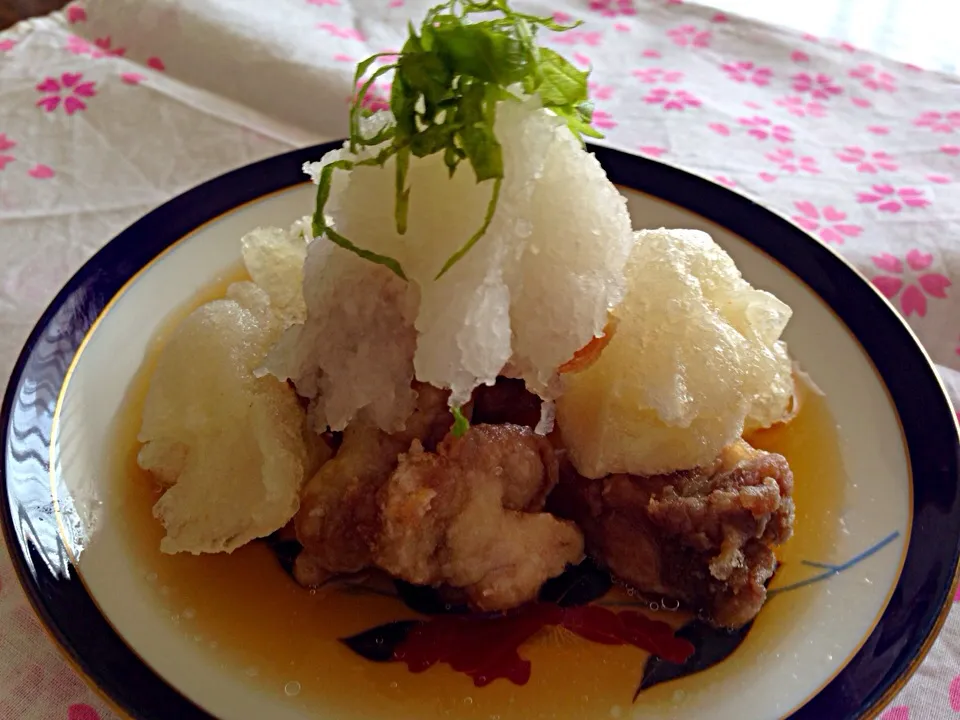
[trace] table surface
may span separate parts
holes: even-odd
[[[956,41],[955,28],[960,26],[960,3],[941,0],[910,0],[909,9],[906,0],[805,0],[801,2],[776,2],[769,0],[711,0],[701,4],[823,37],[830,37],[849,42],[858,47],[875,51],[901,61],[944,72],[957,72],[960,61],[960,48]],[[49,13],[66,5],[66,0],[0,0],[0,30],[8,27],[20,20]]]

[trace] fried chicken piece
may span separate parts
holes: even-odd
[[[295,563],[294,574],[301,584],[309,586],[319,585],[332,574],[357,572],[372,564],[371,549],[379,533],[380,523],[377,492],[397,466],[398,458],[416,440],[428,447],[435,447],[454,422],[447,405],[448,393],[425,384],[416,384],[418,395],[416,409],[401,432],[389,434],[371,426],[353,423],[344,430],[341,444],[335,456],[321,467],[303,490],[300,509],[294,519],[297,538],[304,548]]]
[[[755,618],[766,598],[766,584],[777,566],[772,548],[790,538],[794,519],[793,476],[784,457],[752,448],[742,440],[724,449],[713,466],[666,475],[642,477],[619,474],[588,481],[565,464],[560,485],[551,498],[551,510],[576,521],[585,533],[588,552],[617,576],[640,591],[675,598],[699,610],[716,626],[738,628]]]
[[[415,444],[401,459],[397,469],[379,492],[383,523],[376,554],[376,564],[396,576],[416,584],[463,588],[470,604],[478,610],[504,610],[535,598],[543,583],[583,557],[583,537],[575,525],[542,512],[546,497],[558,482],[558,465],[551,444],[528,428],[515,425],[474,425],[459,439],[449,435],[432,454]]]

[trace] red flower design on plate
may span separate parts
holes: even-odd
[[[795,95],[781,97],[774,102],[791,114],[798,117],[803,117],[807,116],[819,118],[824,117],[826,113],[826,108],[822,103],[815,101],[807,101],[801,96]]]
[[[960,111],[952,111],[944,113],[933,111],[924,111],[914,121],[914,126],[929,128],[932,132],[953,133],[955,129],[960,128]]]
[[[816,233],[825,243],[843,244],[846,237],[858,237],[864,229],[860,226],[845,222],[847,214],[829,205],[819,209],[812,203],[808,201],[796,201],[795,206],[801,214],[792,216],[794,221],[809,232]]]
[[[682,111],[688,107],[697,108],[701,106],[701,101],[690,93],[684,90],[672,90],[662,87],[658,87],[650,90],[650,92],[643,98],[646,103],[661,105],[664,110],[678,110]]]
[[[96,38],[92,44],[84,38],[71,34],[68,38],[66,47],[67,51],[77,55],[89,55],[95,58],[99,58],[109,56],[124,56],[126,49],[122,47],[112,47],[111,36]]]
[[[709,46],[712,38],[712,33],[708,30],[701,30],[696,25],[690,24],[685,24],[672,28],[667,31],[667,35],[674,44],[680,47],[688,47],[705,48]]]
[[[861,80],[862,85],[869,89],[877,91],[895,92],[897,90],[895,77],[889,73],[883,71],[868,63],[863,63],[850,71],[848,76]]]
[[[764,86],[768,85],[773,74],[772,68],[756,66],[752,61],[740,61],[736,62],[725,63],[721,67],[726,73],[729,79],[741,83],[750,82],[758,86]]]
[[[793,86],[793,91],[801,93],[808,93],[814,98],[818,100],[827,100],[832,96],[841,94],[843,91],[841,87],[833,82],[831,77],[823,73],[814,74],[803,72],[792,76]]]
[[[631,16],[637,14],[632,0],[591,0],[590,5],[591,10],[607,17],[623,16],[621,15]]]
[[[876,173],[879,169],[893,171],[898,170],[898,165],[892,156],[883,151],[869,152],[859,146],[848,146],[841,150],[836,152],[836,156],[844,163],[855,164],[858,172],[867,173]]]
[[[778,148],[775,150],[766,154],[766,158],[772,162],[778,164],[781,171],[792,174],[800,172],[805,172],[811,174],[818,174],[821,172],[817,165],[816,159],[808,155],[801,156],[797,155],[791,150],[787,148]]]
[[[875,276],[872,280],[876,287],[890,300],[898,298],[902,312],[908,317],[914,313],[921,317],[925,317],[927,310],[927,297],[942,299],[947,297],[947,289],[953,284],[947,277],[939,273],[923,272],[931,266],[934,257],[917,249],[911,249],[906,255],[906,262],[911,272],[908,274],[901,259],[887,252],[871,258],[877,268],[892,274]]]
[[[779,142],[784,143],[793,142],[792,129],[782,124],[774,124],[770,118],[758,116],[738,118],[740,124],[748,128],[748,134],[760,140],[765,140],[770,137]]]
[[[871,191],[857,193],[857,202],[865,204],[876,204],[877,209],[883,212],[897,213],[906,207],[917,208],[922,208],[930,205],[930,200],[925,198],[921,189],[909,187],[896,188],[888,184],[872,185]]]
[[[684,73],[680,71],[674,71],[655,67],[651,68],[636,69],[632,71],[633,76],[637,78],[642,82],[647,84],[662,83],[674,83],[679,82],[684,78]]]
[[[59,78],[47,77],[36,86],[36,90],[45,94],[35,104],[48,112],[52,112],[62,105],[67,115],[71,115],[78,111],[86,109],[87,105],[82,98],[90,98],[96,94],[94,81],[82,82],[83,77],[81,73],[68,73],[62,74]]]

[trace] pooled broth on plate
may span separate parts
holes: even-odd
[[[137,436],[149,380],[165,337],[191,308],[222,295],[230,282],[248,278],[239,268],[205,287],[188,307],[173,315],[157,338],[128,390],[123,409],[116,419],[110,497],[104,510],[121,525],[132,555],[153,590],[158,612],[168,616],[171,630],[194,640],[197,649],[251,683],[302,710],[336,717],[433,718],[454,717],[491,719],[645,717],[682,706],[684,697],[719,690],[745,689],[766,655],[778,652],[778,627],[803,621],[804,608],[816,594],[808,588],[771,597],[740,646],[724,661],[706,671],[651,687],[634,698],[648,654],[632,646],[610,646],[589,642],[561,628],[551,626],[520,647],[520,655],[532,662],[531,680],[521,687],[500,679],[485,687],[475,687],[471,678],[441,664],[421,674],[410,673],[404,663],[371,663],[337,641],[381,624],[418,617],[398,599],[372,594],[355,594],[331,586],[312,592],[301,587],[283,570],[267,543],[253,542],[228,555],[164,555],[159,549],[163,528],[150,512],[160,493],[149,474],[137,466]],[[842,522],[843,489],[846,481],[836,428],[824,398],[807,391],[800,414],[789,424],[754,434],[748,439],[755,447],[785,455],[795,475],[796,520],[794,537],[776,551],[782,564],[770,587],[781,587],[810,576],[800,567],[803,560],[829,562]],[[677,627],[691,618],[688,613],[661,609],[649,615]],[[606,599],[633,603],[638,599],[617,588]],[[96,556],[96,537],[85,550],[85,557]]]

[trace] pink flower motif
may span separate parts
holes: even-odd
[[[765,182],[770,183],[774,182],[777,178],[777,176],[773,174],[766,172],[761,172],[757,174],[760,179]]]
[[[558,23],[563,24],[568,24],[573,19],[572,16],[565,12],[559,11],[555,11],[553,14],[553,20]]]
[[[735,186],[737,185],[736,181],[724,175],[717,175],[714,179],[719,183],[729,188],[737,187]]]
[[[953,181],[950,176],[941,174],[933,174],[929,174],[926,176],[929,181],[939,184],[947,184]]]
[[[801,214],[791,217],[795,222],[809,232],[817,234],[825,243],[843,244],[845,237],[858,237],[864,229],[860,226],[843,222],[848,217],[845,213],[829,205],[819,209],[812,203],[808,201],[796,201],[795,206]]]
[[[319,6],[340,6],[339,0],[305,0],[309,4]]]
[[[960,155],[960,146],[952,145],[943,145],[939,147],[939,151],[945,154],[951,156],[955,156]]]
[[[667,31],[667,35],[672,41],[676,45],[680,47],[686,47],[705,48],[709,46],[712,38],[712,33],[708,30],[701,30],[692,24],[685,24],[673,28]]]
[[[141,82],[147,78],[143,75],[138,73],[130,72],[125,72],[120,75],[121,80],[125,83],[132,85],[137,85]]]
[[[78,111],[86,109],[87,105],[81,98],[90,98],[96,94],[95,81],[82,82],[82,73],[63,73],[60,78],[48,77],[36,86],[37,91],[45,94],[36,103],[36,107],[41,107],[48,112],[54,112],[62,104],[67,115],[71,115]]]
[[[747,134],[760,140],[765,140],[770,137],[779,142],[786,143],[793,141],[792,130],[787,126],[780,124],[775,124],[768,118],[760,116],[755,116],[751,117],[743,117],[738,119],[739,123],[750,129]]]
[[[868,152],[860,146],[848,146],[841,150],[836,152],[836,156],[844,163],[855,164],[858,172],[865,173],[876,173],[879,169],[883,170],[894,171],[898,169],[898,165],[892,156],[883,151]]]
[[[27,173],[32,177],[38,179],[48,179],[54,176],[55,174],[54,170],[45,164],[35,164]]]
[[[642,56],[648,58],[661,58],[661,54],[658,50],[654,49],[647,49],[642,52]]]
[[[708,126],[709,128],[718,134],[726,137],[730,135],[731,133],[730,127],[723,123],[710,123]]]
[[[615,128],[617,124],[609,113],[602,110],[595,110],[592,119],[592,125],[598,128],[607,130]]]
[[[630,32],[630,26],[621,22],[619,22],[614,24],[613,28],[619,32]]]
[[[339,53],[333,56],[334,61],[340,62],[351,63],[353,62],[353,57],[349,55],[341,53]]]
[[[857,48],[849,42],[844,41],[839,43],[839,47],[847,52],[851,53],[855,52]]]
[[[696,108],[701,106],[701,101],[690,93],[684,90],[672,90],[662,87],[657,87],[650,90],[650,92],[643,98],[646,103],[662,105],[663,110],[683,110],[688,107]]]
[[[960,675],[956,675],[951,682],[949,689],[949,698],[951,709],[955,712],[960,712]]]
[[[11,50],[16,45],[16,41],[9,39],[0,40],[0,52],[5,52]]]
[[[0,152],[5,151],[11,149],[16,146],[17,143],[9,138],[5,133],[0,133]]]
[[[346,27],[342,27],[330,22],[324,22],[316,24],[316,28],[324,30],[335,37],[360,41],[364,41],[365,39],[361,32],[354,28]]]
[[[766,158],[772,162],[778,165],[781,171],[792,174],[800,172],[805,172],[811,174],[818,174],[821,172],[817,165],[817,161],[811,156],[806,155],[802,156],[796,155],[792,150],[785,148],[779,148],[766,154]]]
[[[754,101],[746,100],[743,104],[750,109],[759,110],[763,108],[761,104]]]
[[[590,31],[572,30],[567,32],[557,33],[552,36],[553,40],[558,43],[570,45],[574,45],[583,44],[594,47],[600,45],[602,41],[602,32],[598,31]]]
[[[838,95],[843,92],[842,88],[834,83],[828,75],[822,73],[814,74],[803,72],[792,76],[793,84],[793,91],[800,93],[809,93],[814,99],[821,100],[827,100],[833,95]]]
[[[872,106],[872,103],[868,99],[860,97],[851,97],[851,102],[856,106],[862,108],[868,108]]]
[[[925,111],[918,116],[914,121],[914,125],[918,127],[925,127],[934,132],[953,133],[955,129],[960,128],[960,111],[953,111],[945,113],[934,111]]]
[[[867,88],[876,91],[895,92],[897,88],[894,76],[875,67],[868,63],[863,63],[850,71],[848,76],[861,80],[862,85]]]
[[[683,79],[684,75],[683,71],[668,70],[661,68],[653,67],[651,68],[636,69],[632,71],[633,76],[637,78],[642,82],[647,84],[664,83],[674,83],[679,82]]]
[[[768,85],[773,73],[772,68],[755,66],[754,62],[748,61],[724,63],[721,67],[727,74],[728,78],[738,83],[750,82],[758,86],[764,86]]]
[[[959,598],[960,600],[960,587],[959,585],[954,599],[955,603]],[[955,354],[960,355],[960,343],[959,341],[957,345],[955,348]]]
[[[586,66],[590,66],[591,62],[588,56],[587,56],[582,53],[576,52],[571,55],[574,61],[581,65]]]
[[[927,310],[927,296],[942,299],[947,297],[946,290],[952,283],[947,277],[939,273],[920,273],[929,268],[933,260],[933,255],[912,248],[906,255],[906,261],[916,282],[909,280],[905,282],[901,276],[905,274],[905,269],[900,259],[888,252],[871,258],[876,268],[895,275],[879,275],[872,278],[873,283],[887,298],[893,300],[902,289],[899,300],[903,314],[908,317],[915,312],[921,317],[925,317]]]
[[[67,711],[67,720],[101,720],[99,713],[90,705],[81,703],[82,704],[74,704],[70,705]]]
[[[95,39],[93,44],[89,43],[86,39],[72,34],[68,39],[66,48],[68,52],[79,55],[89,54],[94,58],[100,58],[108,56],[123,56],[127,49],[120,47],[112,47],[111,38],[108,36]]]
[[[389,109],[391,105],[389,101],[392,87],[390,83],[375,83],[369,87],[361,102],[361,107],[367,110],[371,113]],[[358,93],[364,82],[364,80],[359,80],[356,85]],[[354,101],[354,98],[349,98],[349,102]]]
[[[810,61],[810,56],[805,52],[800,50],[796,50],[791,53],[791,61],[798,63],[804,63]]]
[[[0,153],[0,171],[4,170],[7,164],[16,160],[15,156]]]
[[[158,57],[154,56],[147,59],[146,63],[148,67],[161,72],[165,71],[165,65],[163,61]]]
[[[614,86],[599,85],[601,84],[591,81],[588,84],[588,89],[590,97],[597,100],[606,100],[612,97],[614,90]]]
[[[930,201],[924,197],[921,189],[909,187],[905,187],[898,189],[888,184],[872,185],[872,191],[857,193],[857,202],[865,204],[877,203],[876,208],[882,212],[899,213],[904,207],[921,208],[930,205]]]
[[[725,14],[721,12],[717,12],[719,13],[715,13],[711,19],[711,22],[718,23],[725,23],[729,21],[729,17]]]
[[[891,707],[881,716],[880,720],[909,720],[909,708],[903,704],[899,706]]]
[[[87,19],[86,11],[84,7],[78,3],[71,3],[65,10],[66,18],[69,24],[75,24],[81,22],[85,22]]]
[[[870,132],[877,135],[887,135],[890,133],[890,129],[885,126],[868,126],[866,129]]]
[[[825,116],[826,112],[826,107],[822,104],[816,101],[807,102],[802,96],[795,95],[781,97],[775,101],[775,104],[783,108],[792,115],[799,117],[804,117],[808,116],[812,117],[821,118]]]
[[[655,146],[637,146],[640,153],[653,157],[658,158],[667,152],[666,148]]]
[[[613,17],[623,15],[631,16],[637,14],[632,0],[591,0],[590,5],[590,9],[607,17]]]

